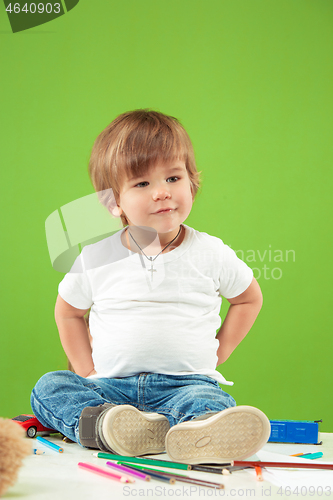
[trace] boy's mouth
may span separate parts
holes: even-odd
[[[161,209],[154,213],[156,214],[160,214],[169,213],[175,210],[176,209],[168,208],[169,207]]]

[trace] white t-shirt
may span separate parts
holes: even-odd
[[[223,384],[232,385],[216,370],[218,341],[215,335],[221,324],[220,312],[222,297],[235,298],[247,289],[253,279],[253,271],[220,239],[185,226],[185,236],[183,242],[175,249],[156,258],[151,273],[151,262],[141,254],[131,252],[121,244],[121,234],[124,229],[97,243],[85,247],[71,269],[59,285],[59,295],[73,307],[81,309],[91,308],[89,320],[90,330],[93,340],[93,361],[97,374],[89,378],[111,377],[127,377],[144,372],[177,375],[199,374],[208,376]]]

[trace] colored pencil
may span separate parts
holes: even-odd
[[[48,447],[54,451],[61,453],[63,453],[64,449],[55,444],[39,436],[35,439],[38,441],[42,444]]]
[[[234,472],[244,470],[250,468],[254,468],[251,466],[227,466],[227,467],[221,470],[221,468],[213,471],[219,474],[226,475],[232,474],[232,472]],[[210,470],[209,472],[211,472]]]
[[[141,470],[146,472],[149,473],[149,472],[158,473],[170,476],[171,477],[178,477],[176,476],[182,477],[186,477],[173,472],[167,471],[169,472],[159,469],[157,469],[149,467],[142,466],[137,464],[129,463],[129,464],[121,462],[125,466],[135,470]]]
[[[136,464],[135,465],[131,464],[127,464],[127,467],[141,470],[146,472],[149,475],[151,471],[159,473],[159,474],[175,478],[177,481],[190,483],[208,487],[211,487],[219,489],[223,489],[224,485],[220,483],[216,483],[203,480],[196,479],[189,476],[182,475],[175,473],[167,472],[149,468],[143,467]]]
[[[125,473],[136,477],[142,479],[146,481],[150,481],[150,476],[147,475],[142,472],[135,470],[124,465],[116,464],[112,463],[114,462],[106,462],[106,465],[117,470],[121,471]]]
[[[246,468],[251,468],[251,466],[228,466],[227,468],[222,470],[222,474],[232,473],[233,472],[248,469]]]
[[[166,482],[170,484],[175,484],[176,480],[175,478],[163,474],[153,473],[149,473],[149,476],[153,479]]]
[[[305,458],[313,460],[314,459],[320,458],[324,455],[323,454],[322,452],[317,452],[315,453],[307,453],[302,455],[302,458]]]
[[[114,474],[102,468],[89,463],[78,462],[79,467],[89,471],[103,476],[112,479],[119,481],[123,483],[131,483],[135,482],[135,480],[124,475],[123,475]]]
[[[160,469],[157,469],[140,465],[132,463],[118,462],[125,466],[135,470],[140,470],[144,471],[151,472],[159,473],[167,475],[174,477],[177,476],[181,476],[185,477],[185,476],[177,474],[176,472],[165,471]]]
[[[112,460],[119,462],[123,462],[130,463],[130,462],[142,464],[149,465],[180,469],[185,470],[189,470],[190,465],[175,462],[163,461],[156,459],[149,459],[134,457],[123,456],[119,455],[100,452],[96,453],[93,453],[93,456],[100,458]]]
[[[150,478],[162,481],[167,482],[170,484],[175,484],[176,480],[171,474],[166,474],[163,472],[157,471],[159,472],[151,472],[151,469],[149,469],[149,474],[148,474]],[[126,464],[126,467],[137,471],[138,469],[132,464]],[[145,468],[140,468],[141,471]]]
[[[255,466],[256,478],[259,481],[263,481],[262,470],[263,469],[259,466]]]
[[[281,462],[247,461],[234,461],[234,466],[244,466],[257,467],[255,466],[263,467],[286,468],[299,468],[316,469],[320,469],[333,470],[333,463],[329,464],[322,463],[316,462],[318,463],[299,463]]]
[[[38,449],[33,449],[33,454],[37,455],[41,455],[45,454],[45,452]]]
[[[321,458],[323,455],[323,453],[322,452],[318,452],[314,453],[310,452],[308,453],[300,453],[291,455],[289,456],[295,457],[299,457],[311,459]]]
[[[228,462],[230,463],[218,464],[220,466],[210,466],[194,465],[190,465],[190,470],[198,471],[203,472],[207,472],[220,474],[224,471],[229,467],[233,465],[233,462]]]

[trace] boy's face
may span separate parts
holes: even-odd
[[[164,241],[169,241],[177,234],[180,224],[185,221],[191,210],[193,202],[190,181],[184,161],[176,160],[168,163],[158,163],[153,167],[148,170],[147,174],[137,178],[127,179],[124,182],[120,193],[119,206],[122,212],[126,215],[129,225],[142,226],[150,227],[156,230],[159,235],[161,243]]]

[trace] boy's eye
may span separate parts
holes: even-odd
[[[144,187],[149,184],[148,183],[147,181],[142,181],[144,182],[141,182],[135,185],[135,187]]]
[[[139,187],[140,188],[145,187],[150,184],[149,183],[148,181],[143,181],[136,184],[135,187]],[[180,179],[179,178],[178,176],[172,176],[166,179],[168,180],[165,181],[173,183]]]

